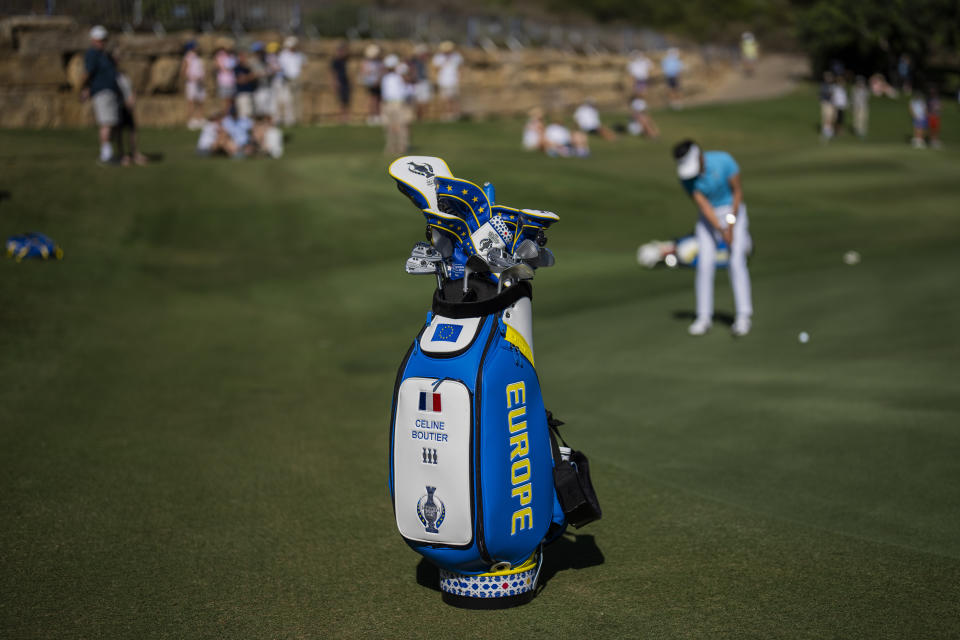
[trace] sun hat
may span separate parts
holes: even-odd
[[[298,43],[298,39],[294,36],[288,36],[283,43],[284,48],[292,48],[296,47]]]
[[[105,40],[108,35],[108,31],[104,26],[100,25],[96,25],[90,29],[89,35],[92,40],[101,41]]]
[[[398,56],[394,55],[395,54],[390,54],[384,58],[383,64],[386,68],[391,69],[397,66],[399,60]]]

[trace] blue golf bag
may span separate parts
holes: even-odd
[[[394,391],[390,435],[390,489],[397,526],[406,543],[438,568],[445,601],[463,606],[509,606],[532,598],[542,562],[542,546],[562,534],[568,523],[579,527],[601,516],[589,477],[587,458],[558,443],[557,424],[545,409],[534,361],[532,326],[532,285],[524,279],[504,288],[493,283],[492,278],[477,277],[468,290],[461,279],[443,279],[434,295],[432,309],[400,365]]]

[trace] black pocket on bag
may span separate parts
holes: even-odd
[[[602,511],[590,478],[588,458],[582,453],[577,451],[571,451],[570,460],[559,460],[555,466],[554,473],[555,485],[559,501],[566,517],[567,522],[577,528],[581,527],[602,517]]]

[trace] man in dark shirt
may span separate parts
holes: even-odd
[[[91,99],[95,117],[99,130],[100,152],[100,162],[109,162],[114,154],[110,142],[112,130],[119,124],[120,102],[120,91],[117,81],[117,69],[115,60],[105,49],[108,32],[103,26],[97,25],[90,30],[91,47],[85,52],[84,63],[86,72],[81,93],[81,100]]]
[[[349,109],[351,88],[347,70],[347,65],[349,57],[349,48],[347,42],[341,42],[337,47],[336,52],[331,61],[331,73],[334,85],[340,105],[340,119],[343,124],[349,121]]]
[[[246,52],[241,50],[237,55],[237,60],[234,70],[236,81],[235,107],[237,117],[247,119],[252,117],[254,113],[254,105],[253,96],[258,86],[258,76],[252,69],[251,65]]]

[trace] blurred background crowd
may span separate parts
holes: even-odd
[[[697,102],[748,99],[783,91],[782,83],[822,75],[818,131],[825,142],[846,132],[865,138],[869,131],[869,99],[909,97],[904,123],[912,146],[940,146],[941,95],[960,96],[960,67],[956,30],[941,18],[951,12],[950,2],[927,0],[919,10],[887,16],[879,2],[774,0],[758,6],[739,0],[717,15],[703,0],[667,8],[648,1],[582,6],[563,0],[545,0],[496,14],[491,7],[450,0],[437,5],[419,3],[229,0],[7,0],[0,13],[0,127],[79,126],[97,121],[101,161],[142,165],[147,159],[137,148],[136,126],[186,126],[198,132],[196,152],[207,155],[282,157],[287,126],[364,124],[385,129],[385,153],[395,155],[408,150],[412,122],[526,115],[522,148],[555,156],[588,156],[591,135],[614,141],[619,135],[660,136],[651,108],[678,109]],[[656,28],[661,23],[673,26],[669,38]],[[604,124],[600,113],[616,115]],[[844,4],[854,13],[844,17]]]

